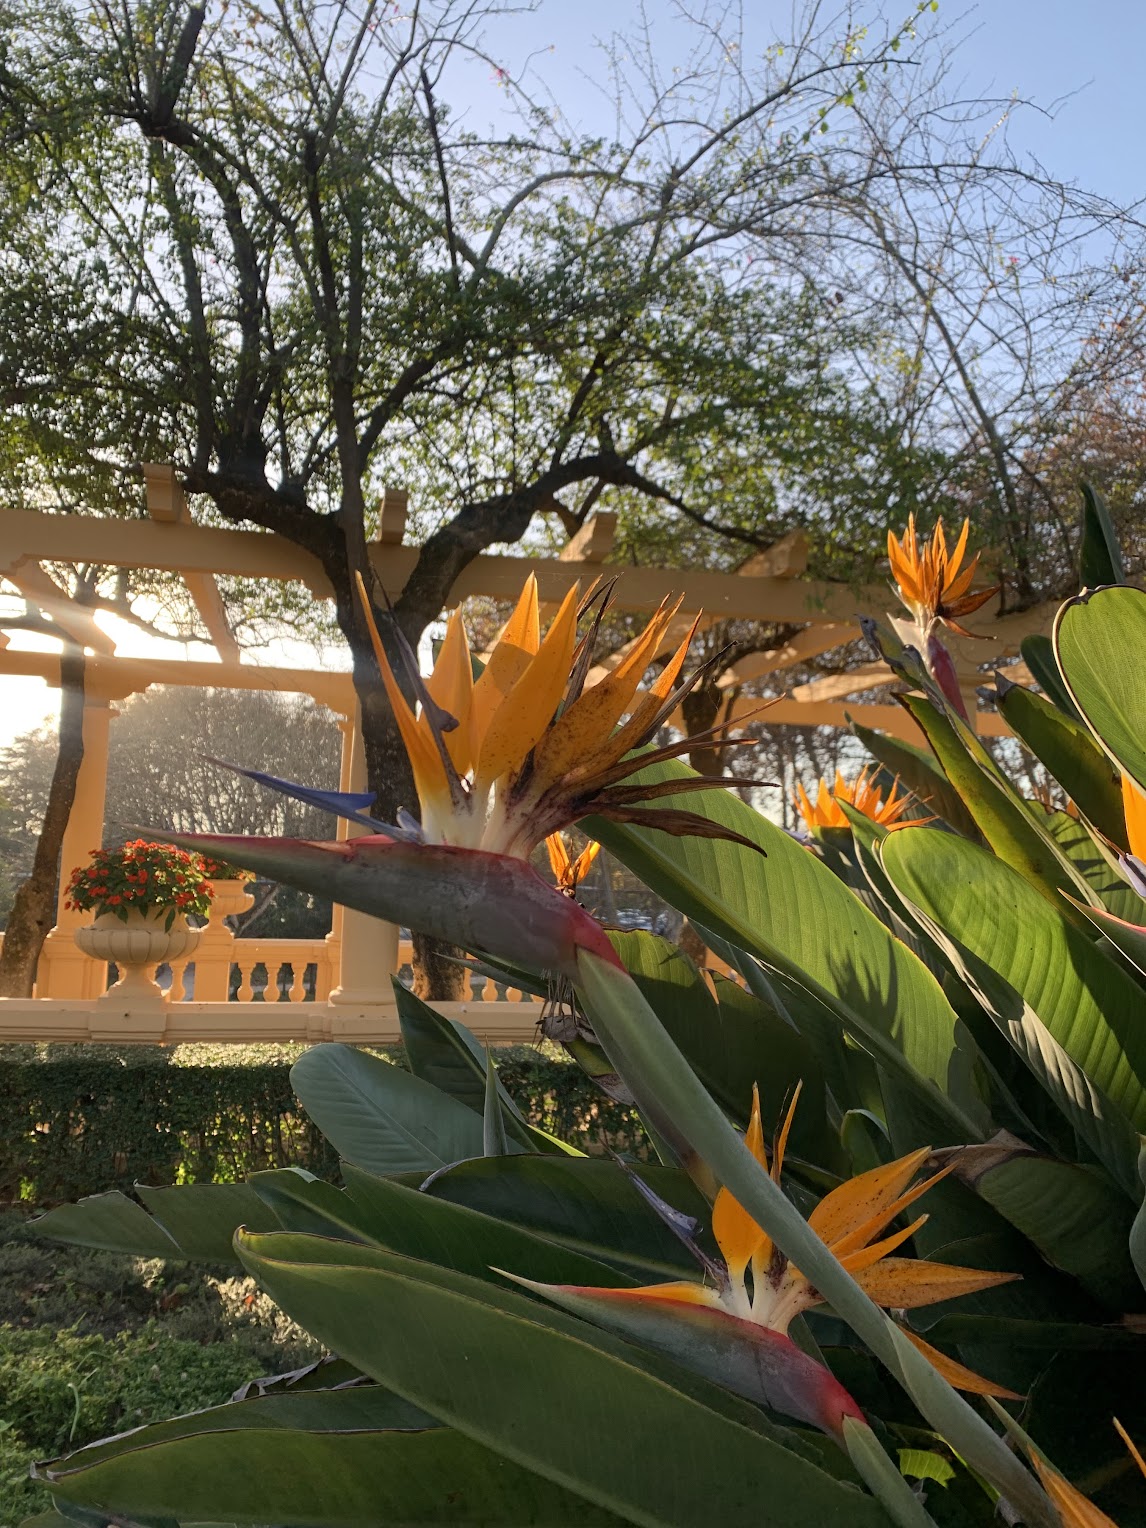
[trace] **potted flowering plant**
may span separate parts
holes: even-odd
[[[206,885],[211,895],[212,928],[221,923],[224,918],[233,917],[248,911],[252,907],[254,899],[247,886],[255,880],[254,873],[209,855],[198,855],[197,859],[206,878]]]
[[[94,849],[87,864],[74,868],[67,889],[67,908],[96,912],[96,927],[103,920],[115,919],[124,924],[146,922],[161,923],[165,932],[171,932],[177,921],[190,914],[207,917],[213,896],[207,883],[209,874],[201,858],[174,847],[142,840],[131,841],[116,849]]]
[[[116,849],[94,849],[87,864],[73,870],[67,889],[67,908],[96,913],[92,925],[75,929],[76,944],[91,958],[115,962],[122,975],[106,998],[162,1001],[164,996],[151,975],[158,963],[187,957],[199,943],[200,931],[187,926],[187,915],[208,916],[213,894],[199,856],[162,844],[135,839]]]

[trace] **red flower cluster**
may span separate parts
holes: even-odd
[[[198,857],[204,873],[210,879],[230,880],[244,882],[248,882],[255,879],[254,873],[210,856],[200,854]]]
[[[68,883],[66,907],[76,910],[101,912],[113,911],[125,922],[128,910],[168,911],[168,927],[179,914],[209,915],[212,893],[207,883],[207,872],[199,857],[167,845],[138,840],[125,843],[120,849],[94,849],[87,865],[74,868]]]

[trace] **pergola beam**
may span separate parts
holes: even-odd
[[[206,572],[180,570],[183,581],[216,649],[224,661],[239,662],[240,650],[229,625],[223,601],[214,577]],[[143,468],[148,513],[156,523],[167,525],[192,525],[189,507],[182,487],[171,464],[144,463]]]
[[[319,597],[330,597],[329,585],[317,559],[281,537],[261,532],[72,515],[67,517],[68,559],[105,565],[302,581]],[[777,623],[849,624],[860,614],[884,616],[891,599],[885,584],[856,590],[847,584],[790,577],[760,577],[704,570],[626,567],[617,587],[618,604],[636,611],[655,610],[668,588],[679,589],[689,610],[702,610],[712,619],[745,619]],[[600,564],[483,553],[461,573],[450,594],[453,603],[475,593],[508,600],[516,597],[528,570],[536,574],[542,601],[557,602],[577,578],[589,583],[600,571]],[[61,518],[19,509],[0,511],[0,566],[60,555]],[[1049,604],[996,620],[997,597],[967,620],[968,627],[1013,651],[1023,636],[1048,629],[1055,607]],[[373,564],[392,596],[398,593],[414,570],[420,552],[413,546],[374,545],[369,548]]]
[[[25,600],[38,608],[43,616],[54,623],[76,641],[95,652],[112,653],[115,649],[115,641],[95,622],[92,610],[76,603],[39,563],[31,560],[23,561],[3,574],[4,578],[14,586]]]

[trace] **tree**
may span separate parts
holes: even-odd
[[[771,48],[754,74],[736,64],[735,42],[706,11],[694,20],[695,51],[673,76],[646,50],[646,67],[616,63],[617,132],[608,142],[579,139],[490,60],[521,110],[515,132],[481,136],[452,121],[443,101],[459,59],[482,57],[482,26],[498,8],[441,0],[391,14],[374,0],[110,4],[82,14],[64,0],[44,0],[35,10],[0,0],[0,126],[11,235],[35,278],[0,272],[0,312],[21,316],[37,301],[63,317],[31,350],[0,354],[0,387],[38,451],[61,453],[66,430],[89,430],[79,450],[126,475],[137,450],[173,457],[208,520],[261,525],[308,549],[325,569],[361,701],[369,778],[384,816],[413,800],[404,754],[380,689],[354,582],[367,562],[378,487],[399,478],[421,497],[419,561],[390,611],[372,590],[385,641],[418,640],[468,563],[491,545],[518,542],[545,513],[572,529],[610,493],[642,527],[689,524],[744,554],[798,521],[813,525],[824,561],[850,568],[876,553],[881,516],[942,492],[943,430],[917,445],[863,368],[890,326],[836,313],[831,278],[857,240],[832,241],[846,207],[870,251],[869,187],[931,167],[852,151],[857,101],[878,81],[880,152],[894,152],[902,62],[929,63],[913,25],[926,0],[900,25],[857,13],[824,28],[811,4],[785,48]],[[802,260],[818,239],[833,259]]]

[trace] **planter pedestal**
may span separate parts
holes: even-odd
[[[96,1001],[98,1006],[111,1008],[121,1015],[165,1012],[168,999],[154,979],[155,969],[160,963],[190,955],[200,942],[200,931],[188,928],[185,917],[177,915],[169,931],[165,926],[168,911],[129,909],[125,920],[110,912],[100,914],[92,925],[75,929],[75,942],[85,954],[95,959],[114,962],[120,973],[119,981]]]

